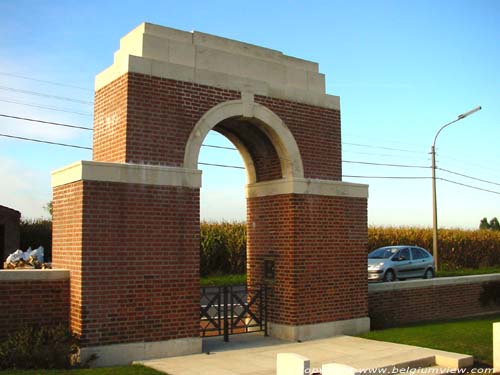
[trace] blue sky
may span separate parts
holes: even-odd
[[[344,160],[430,166],[429,150],[435,133],[441,125],[456,118],[459,114],[481,104],[483,110],[445,130],[437,141],[437,160],[440,167],[500,184],[498,140],[500,136],[500,1],[461,1],[257,1],[249,2],[227,1],[16,1],[3,0],[0,7],[0,113],[87,126],[92,126],[92,105],[17,92],[11,89],[33,91],[85,101],[93,101],[93,77],[112,63],[113,53],[118,47],[120,38],[143,21],[186,30],[197,30],[280,50],[289,55],[319,62],[321,72],[326,74],[327,92],[341,97]],[[26,218],[44,215],[43,205],[51,199],[50,171],[80,159],[91,159],[92,152],[0,138],[0,204],[20,209]],[[345,178],[343,180],[370,184],[369,224],[431,226],[431,180],[386,180]],[[500,216],[500,195],[473,190],[465,187],[438,181],[439,220],[441,226],[475,228],[482,217]],[[245,215],[244,186],[247,179],[243,170],[203,167],[202,218],[244,219]],[[0,118],[0,133],[91,146],[91,133]],[[346,164],[343,171],[347,175],[400,176],[430,176],[430,169],[410,169]],[[199,161],[243,165],[237,152],[203,149]],[[488,184],[439,171],[440,177],[500,192],[500,185]],[[11,73],[78,86],[73,88],[16,78]],[[210,134],[205,143],[225,145],[229,142],[216,134]],[[16,104],[11,101],[52,107],[77,113],[56,111]]]

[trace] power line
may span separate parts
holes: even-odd
[[[237,151],[237,149],[232,147],[221,146],[215,145],[206,144],[202,144],[203,147],[207,147],[211,148],[222,149],[233,150]]]
[[[245,167],[238,166],[226,165],[222,164],[218,164],[208,163],[198,162],[198,164],[202,165],[218,167],[230,168],[239,169],[245,169]]]
[[[0,75],[7,76],[29,80],[59,86],[77,89],[91,92],[95,91],[90,89],[70,84],[46,80],[39,79],[22,75],[18,74],[11,73],[5,72],[0,72]]]
[[[465,187],[466,187],[477,190],[491,193],[500,195],[500,192],[495,191],[481,188],[466,184],[442,178],[437,177],[438,180],[441,180],[447,182]]]
[[[47,106],[39,105],[39,104],[20,101],[13,100],[9,99],[0,98],[0,101],[3,102],[11,103],[26,106],[37,108],[45,109],[55,111],[69,113],[92,117],[93,115],[92,113],[73,111],[73,110],[56,107]]]
[[[0,134],[0,136],[9,138],[47,144],[88,150],[92,150],[92,148],[77,145],[54,142],[37,139],[16,136],[4,134]],[[431,179],[431,177],[419,176],[373,176],[351,175],[342,175],[342,177],[349,178],[356,178],[379,179],[415,180],[420,179]],[[469,188],[481,191],[500,195],[500,192],[495,191],[481,188],[467,184],[462,183],[438,177],[437,179],[450,183]],[[229,165],[209,163],[200,162],[197,164],[209,166],[229,168],[238,169],[245,169],[245,167]]]
[[[436,167],[436,169],[452,174],[478,181],[494,185],[500,186],[500,183],[495,182],[482,179],[474,177],[456,172],[446,169],[438,167]]]
[[[389,147],[378,146],[363,144],[356,143],[342,142],[342,145],[348,145],[360,147],[374,148],[381,149],[396,151],[414,153],[422,154],[422,152],[420,152],[404,149],[391,148]],[[215,146],[209,145],[205,145],[208,147],[222,148],[232,150],[237,150],[236,148],[230,147]],[[392,156],[394,155],[389,155]]]
[[[474,163],[469,162],[471,161],[467,161],[459,159],[453,157],[445,156],[438,154],[437,156],[438,162],[441,158],[454,161],[451,163],[457,165],[463,166],[461,165],[467,165],[472,167],[495,172],[498,172],[498,169],[484,166],[480,164]],[[446,162],[449,163],[449,161]]]
[[[345,160],[341,161],[344,163],[355,164],[369,165],[380,166],[397,167],[410,168],[417,168],[428,169],[432,167],[428,166],[414,165],[392,164],[380,163],[370,162],[356,161]]]
[[[347,145],[360,147],[371,148],[387,150],[403,152],[412,153],[422,154],[422,152],[420,152],[412,150],[395,148],[388,147],[382,146],[378,146],[363,144],[356,143],[342,142],[343,145]]]
[[[364,155],[382,157],[386,158],[388,157],[393,158],[397,157],[399,159],[410,159],[415,160],[415,158],[419,158],[418,157],[411,155],[405,155],[387,154],[383,154],[370,152],[366,152],[350,150],[343,148],[341,153],[352,153],[358,155]],[[430,161],[430,157],[426,157],[427,162],[429,159]],[[423,157],[426,154],[422,154]]]
[[[371,141],[375,139],[381,141],[385,143],[394,143],[406,146],[410,146],[420,148],[423,146],[414,143],[404,142],[399,140],[387,138],[385,137],[372,137],[374,136],[361,135],[353,133],[346,133],[342,132],[342,135],[348,138],[350,137],[363,139],[367,139]],[[413,150],[416,151],[418,150]]]
[[[23,137],[15,136],[11,135],[3,134],[0,133],[0,137],[4,137],[16,139],[28,141],[53,145],[75,148],[81,149],[92,150],[92,148],[81,146],[69,144],[54,142],[36,139]]]
[[[10,118],[18,120],[33,122],[44,124],[59,126],[72,128],[92,131],[94,129],[87,127],[79,126],[60,123],[29,118],[15,116],[3,114],[0,114],[0,117]]]
[[[0,86],[0,90],[4,90],[14,92],[27,94],[32,95],[61,100],[84,104],[93,105],[93,101],[88,101],[77,99],[62,96],[58,96],[39,92],[14,88],[5,86]]]
[[[412,179],[410,180],[419,179],[431,179],[431,177],[419,176],[372,176],[352,175],[342,175],[342,177],[351,178],[359,178],[378,179]]]

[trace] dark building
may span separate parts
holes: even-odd
[[[0,264],[0,268],[3,268],[3,263],[9,254],[13,252],[19,248],[20,242],[20,220],[21,214],[19,211],[0,205],[0,254],[1,258]]]

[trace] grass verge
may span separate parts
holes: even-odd
[[[493,361],[492,356],[492,323],[500,321],[500,314],[496,314],[485,317],[421,324],[403,327],[372,331],[359,336],[361,337],[381,341],[385,341],[425,347],[435,349],[472,355],[477,362],[491,366]]]
[[[488,267],[490,268],[468,269],[446,270],[442,270],[437,273],[437,277],[463,276],[472,275],[491,274],[496,273],[500,273],[500,267]]]
[[[86,369],[62,370],[7,370],[1,371],[2,375],[117,375],[115,374],[124,375],[164,375],[166,374],[140,365],[133,365],[129,366],[119,366],[102,368]]]
[[[206,277],[201,277],[200,282],[201,286],[215,286],[238,285],[242,285],[246,284],[246,274],[236,274],[234,275],[214,275]]]

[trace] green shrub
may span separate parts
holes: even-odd
[[[76,338],[70,332],[67,327],[62,325],[55,327],[35,327],[37,326],[26,327],[16,332],[9,335],[7,339],[0,344],[0,369],[62,369],[71,368],[73,357],[77,352],[78,347]]]
[[[52,221],[47,219],[22,219],[20,225],[20,247],[24,252],[29,247],[36,248],[41,245],[44,249],[45,261],[48,262],[52,259],[52,254],[51,250],[52,246]]]
[[[500,282],[496,281],[492,281],[487,283],[482,286],[482,290],[480,296],[480,301],[483,306],[495,305],[500,306]]]

